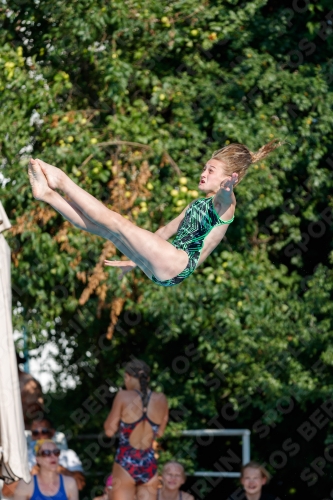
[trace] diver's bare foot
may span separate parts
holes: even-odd
[[[41,169],[47,180],[48,185],[51,189],[55,190],[56,189],[61,189],[62,185],[62,180],[64,175],[62,171],[58,168],[47,163],[39,159],[35,159],[39,164]]]
[[[42,171],[40,166],[36,160],[32,159],[31,158],[28,169],[28,172],[30,183],[32,187],[32,192],[35,199],[46,201],[48,195],[52,194],[52,191],[48,185],[46,178]]]

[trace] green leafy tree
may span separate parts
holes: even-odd
[[[328,495],[329,483],[319,475],[312,486],[301,477],[302,470],[331,443],[329,423],[318,433],[318,450],[296,431],[305,419],[332,395],[332,332],[332,141],[333,69],[331,57],[333,45],[331,4],[326,0],[309,3],[291,2],[220,0],[203,2],[173,0],[166,5],[155,1],[114,1],[111,5],[97,0],[25,2],[4,0],[0,9],[1,175],[0,197],[14,225],[7,238],[12,249],[15,328],[27,327],[30,349],[51,341],[58,347],[57,360],[62,370],[54,374],[58,386],[47,405],[64,427],[75,435],[100,430],[111,401],[98,399],[96,388],[121,384],[121,365],[132,355],[145,358],[154,369],[153,386],[169,395],[172,417],[160,454],[162,460],[179,455],[191,472],[196,467],[215,468],[213,457],[191,453],[191,441],[173,439],[180,429],[223,426],[248,426],[253,432],[253,454],[285,480],[284,491],[308,498]],[[196,198],[200,166],[214,150],[232,142],[243,142],[253,151],[276,136],[288,142],[267,161],[253,166],[237,190],[237,213],[224,241],[198,271],[179,287],[164,289],[155,286],[138,271],[118,282],[116,271],[103,268],[103,260],[118,254],[111,243],[74,229],[47,205],[32,200],[26,169],[29,156],[40,157],[61,167],[82,187],[142,227],[154,231]],[[85,442],[76,441],[88,470],[107,472],[112,460],[103,446],[94,454]],[[296,453],[280,468],[271,456],[289,436],[300,445]],[[99,410],[89,412],[84,404],[90,394]],[[78,385],[72,390],[62,389],[70,375]],[[270,430],[263,442],[262,434],[262,424]],[[286,412],[292,398],[294,409]],[[328,459],[325,472],[332,471]]]

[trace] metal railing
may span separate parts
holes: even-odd
[[[247,429],[199,429],[195,430],[185,430],[181,432],[181,436],[195,436],[199,437],[204,436],[242,436],[242,465],[244,465],[250,461],[250,437],[251,431]],[[240,472],[214,471],[197,471],[189,475],[203,477],[219,477],[236,478],[241,476]],[[74,437],[71,439],[88,440],[100,438],[100,434],[89,434],[85,435],[72,436]]]
[[[250,460],[250,430],[246,429],[200,429],[196,430],[186,430],[181,432],[182,436],[242,436],[242,465],[247,464]],[[223,477],[236,478],[241,476],[240,472],[230,472],[222,471],[218,472],[214,471],[197,471],[193,473],[193,476],[208,477]]]

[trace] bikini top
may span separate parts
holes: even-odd
[[[67,497],[66,492],[64,487],[64,483],[62,475],[60,475],[60,484],[59,489],[57,493],[51,496],[49,495],[45,495],[41,492],[38,484],[38,480],[36,475],[33,476],[34,484],[34,490],[32,495],[29,500],[67,500]]]
[[[143,396],[140,392],[136,390],[136,392],[141,396],[143,407],[143,413],[141,417],[136,421],[131,423],[127,423],[121,420],[119,426],[119,447],[126,446],[131,446],[129,442],[130,436],[133,431],[138,424],[143,421],[148,421],[152,428],[154,435],[153,439],[154,439],[159,429],[160,425],[153,422],[147,415],[148,406],[152,392],[149,393],[147,402],[146,407],[144,405]]]
[[[188,252],[200,252],[203,246],[206,237],[214,227],[229,224],[234,220],[234,217],[226,222],[222,220],[216,211],[213,202],[213,197],[201,198],[193,202],[187,209],[183,220],[179,228],[176,236],[172,243],[176,248],[184,250]]]
[[[182,500],[182,491],[179,491],[179,500]],[[160,490],[158,490],[157,499],[158,500],[160,500]]]

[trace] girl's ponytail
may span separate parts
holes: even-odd
[[[277,139],[273,139],[262,147],[256,152],[249,151],[249,148],[242,144],[236,143],[232,143],[214,152],[211,159],[216,159],[224,163],[224,172],[230,176],[234,173],[238,173],[238,180],[237,184],[242,180],[251,164],[261,161],[266,157],[274,150],[285,143],[285,141],[281,141]]]
[[[251,159],[251,163],[255,163],[260,161],[264,159],[266,157],[274,150],[284,144],[285,142],[277,139],[273,139],[273,140],[269,142],[263,146],[256,152],[251,152],[250,150]]]
[[[139,376],[140,388],[143,395],[142,401],[143,403],[143,411],[145,411],[147,410],[148,398],[148,375],[142,370],[139,371]]]

